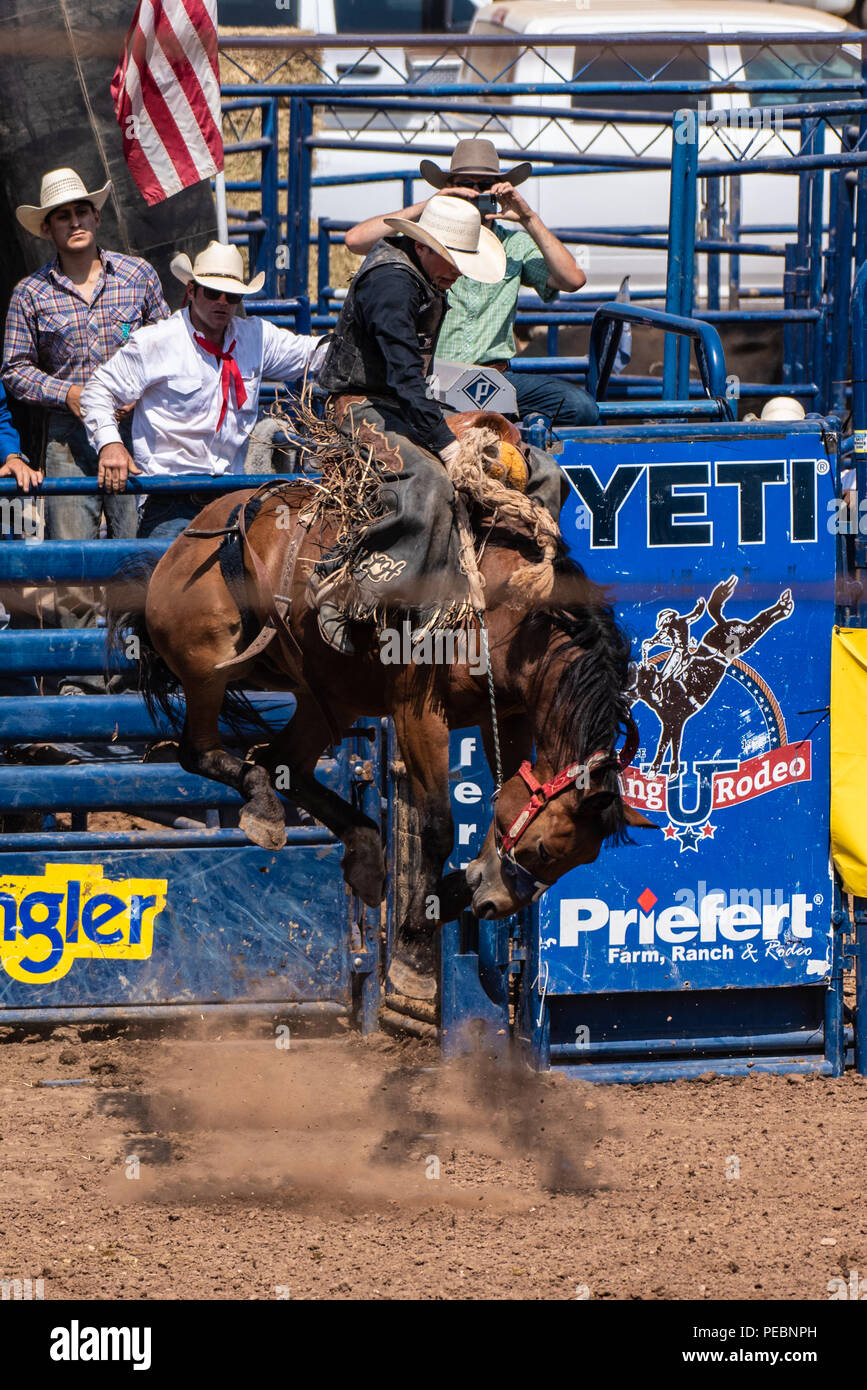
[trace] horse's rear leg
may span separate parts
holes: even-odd
[[[271,786],[267,770],[228,752],[221,744],[218,723],[227,682],[211,678],[206,681],[184,683],[186,714],[179,749],[179,761],[186,771],[216,780],[235,788],[246,801],[238,822],[247,837],[262,848],[276,850],[286,843],[284,810]]]
[[[314,773],[317,760],[332,738],[321,710],[306,695],[299,695],[296,712],[283,731],[257,756],[272,777],[288,774],[287,795],[316,818],[342,841],[346,849],[342,864],[343,876],[350,888],[370,907],[376,907],[382,902],[385,890],[386,868],[380,831],[374,821],[335,792],[319,782]]]

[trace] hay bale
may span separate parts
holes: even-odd
[[[243,49],[221,50],[219,57],[221,83],[260,82],[273,81],[283,83],[315,83],[323,79],[316,65],[321,59],[321,51],[317,49],[287,52],[251,48],[247,50]],[[220,25],[220,37],[242,37],[246,34],[260,34],[262,29],[245,27],[229,27]],[[294,37],[308,31],[286,26],[269,28],[269,35],[278,38]]]

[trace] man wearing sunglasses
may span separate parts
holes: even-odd
[[[516,350],[514,331],[519,291],[531,287],[545,303],[555,300],[559,293],[581,290],[587,279],[567,247],[549,230],[516,189],[533,171],[526,161],[502,173],[495,148],[489,140],[478,138],[458,141],[447,172],[427,159],[420,163],[420,175],[440,192],[474,201],[486,225],[506,249],[507,267],[503,280],[495,286],[480,285],[463,278],[448,291],[448,307],[437,346],[438,359],[499,369],[516,391],[519,416],[540,412],[555,425],[582,426],[597,423],[599,410],[587,391],[571,380],[547,374],[510,372],[510,361]],[[347,231],[344,244],[355,254],[366,255],[379,238],[388,235],[387,216],[417,221],[428,199],[397,213],[368,219]]]
[[[242,297],[258,292],[264,284],[264,272],[245,284],[243,262],[238,248],[213,242],[191,264],[185,253],[173,257],[172,272],[186,286],[185,306],[165,321],[132,334],[127,344],[93,374],[82,395],[82,410],[91,442],[99,457],[99,480],[109,494],[124,491],[129,472],[148,476],[183,473],[211,476],[243,472],[247,443],[256,421],[261,380],[294,381],[305,373],[321,340],[281,329],[260,318],[235,318]],[[138,536],[174,537],[183,531],[209,498],[194,491],[185,494],[149,495],[140,514]],[[114,417],[119,401],[136,400],[133,418],[133,458],[123,445]]]

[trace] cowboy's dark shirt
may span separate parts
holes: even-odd
[[[446,424],[439,404],[427,394],[423,358],[417,342],[417,318],[424,299],[424,289],[415,277],[396,265],[385,264],[363,277],[357,286],[356,301],[360,326],[368,340],[367,351],[381,354],[390,391],[400,403],[400,412],[409,427],[412,436],[422,441],[429,450],[438,452],[454,441],[454,436]]]

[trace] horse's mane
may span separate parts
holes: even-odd
[[[561,551],[554,560],[557,585],[553,606],[537,609],[527,618],[531,633],[536,633],[546,647],[535,678],[544,682],[553,661],[564,662],[552,706],[560,732],[552,752],[558,767],[587,760],[595,751],[612,751],[629,718],[630,700],[626,690],[631,653],[630,641],[618,623],[606,592],[588,578],[581,565]],[[619,843],[628,838],[614,759],[602,776],[602,789],[619,793],[608,808],[600,813],[606,836]],[[550,640],[560,634],[563,641]],[[556,596],[563,596],[558,606]]]

